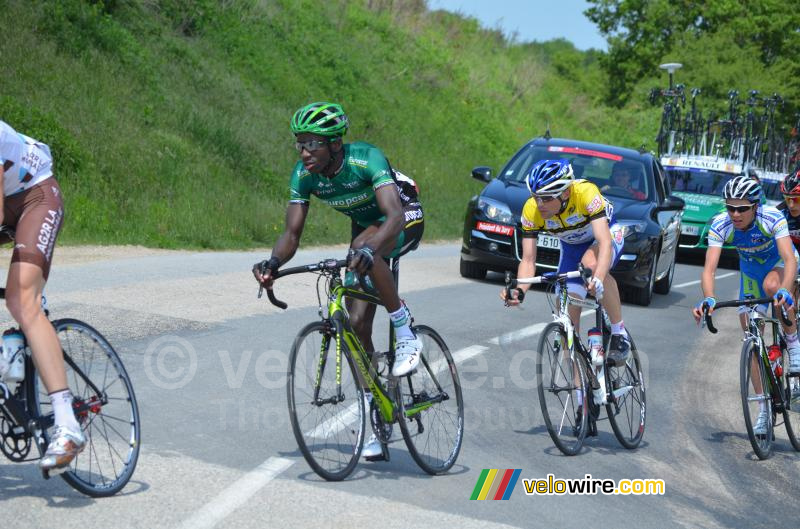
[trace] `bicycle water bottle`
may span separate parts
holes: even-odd
[[[8,365],[8,369],[3,378],[6,383],[16,383],[24,380],[24,356],[25,346],[24,337],[18,329],[9,329],[3,333],[2,340],[2,353]]]
[[[773,371],[776,376],[778,377],[782,376],[783,372],[781,362],[782,354],[779,345],[776,344],[769,347],[768,352],[769,361]]]
[[[597,328],[593,328],[588,331],[588,341],[593,368],[598,382],[598,388],[592,390],[594,403],[599,405],[607,403],[606,396],[605,378],[604,367],[604,356],[602,332]]]
[[[604,354],[602,336],[602,331],[595,327],[588,330],[588,343],[593,366],[602,366],[604,362]]]

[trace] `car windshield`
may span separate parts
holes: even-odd
[[[573,147],[529,145],[521,150],[508,165],[499,178],[505,182],[525,185],[525,179],[533,165],[538,161],[546,159],[566,159],[570,161],[576,178],[586,179],[596,184],[604,196],[614,196],[643,201],[654,197],[654,189],[643,162],[618,155],[595,150]]]
[[[768,202],[774,203],[778,203],[782,201],[783,197],[780,188],[780,180],[772,180],[762,179],[761,183],[764,194]]]
[[[738,174],[696,168],[681,168],[665,167],[666,172],[669,177],[673,191],[710,195],[721,197],[724,186],[731,179]],[[780,190],[780,181],[774,180],[761,179],[760,182],[767,202],[777,203],[783,199]]]
[[[736,174],[697,168],[678,168],[666,167],[665,170],[670,180],[673,191],[720,196],[726,183],[732,178],[736,176]]]

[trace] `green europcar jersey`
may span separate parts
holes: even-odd
[[[403,207],[418,204],[416,187],[413,181],[401,173],[392,170],[387,159],[379,148],[364,142],[356,142],[344,145],[344,166],[335,177],[331,178],[309,172],[299,160],[292,174],[290,185],[290,203],[308,204],[312,194],[335,209],[347,215],[360,225],[365,227],[378,222],[383,222],[385,218],[377,203],[375,191],[386,185],[397,185]]]

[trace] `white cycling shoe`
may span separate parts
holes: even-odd
[[[364,443],[361,454],[362,458],[367,458],[376,457],[382,455],[382,449],[381,444],[376,435],[372,433],[371,437]]]
[[[800,375],[800,339],[795,341],[787,344],[787,349],[789,357],[789,361],[788,372],[789,375]]]
[[[769,419],[768,412],[765,410],[760,411],[755,425],[752,432],[756,435],[762,435],[762,436],[767,434],[767,428],[769,423]]]
[[[419,363],[421,353],[423,346],[422,341],[414,336],[410,337],[397,338],[395,344],[395,357],[394,364],[392,368],[392,375],[396,377],[404,376],[414,370]]]
[[[65,426],[57,426],[45,454],[41,459],[38,466],[43,470],[50,471],[57,471],[62,469],[66,469],[73,460],[86,447],[86,439],[84,435],[81,431],[74,431]]]

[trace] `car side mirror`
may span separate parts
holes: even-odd
[[[682,198],[675,196],[671,195],[665,199],[658,209],[666,211],[675,210],[681,210],[685,208],[685,202]]]
[[[490,167],[484,166],[479,166],[472,169],[471,173],[472,177],[483,182],[489,183],[492,179],[492,171]]]

